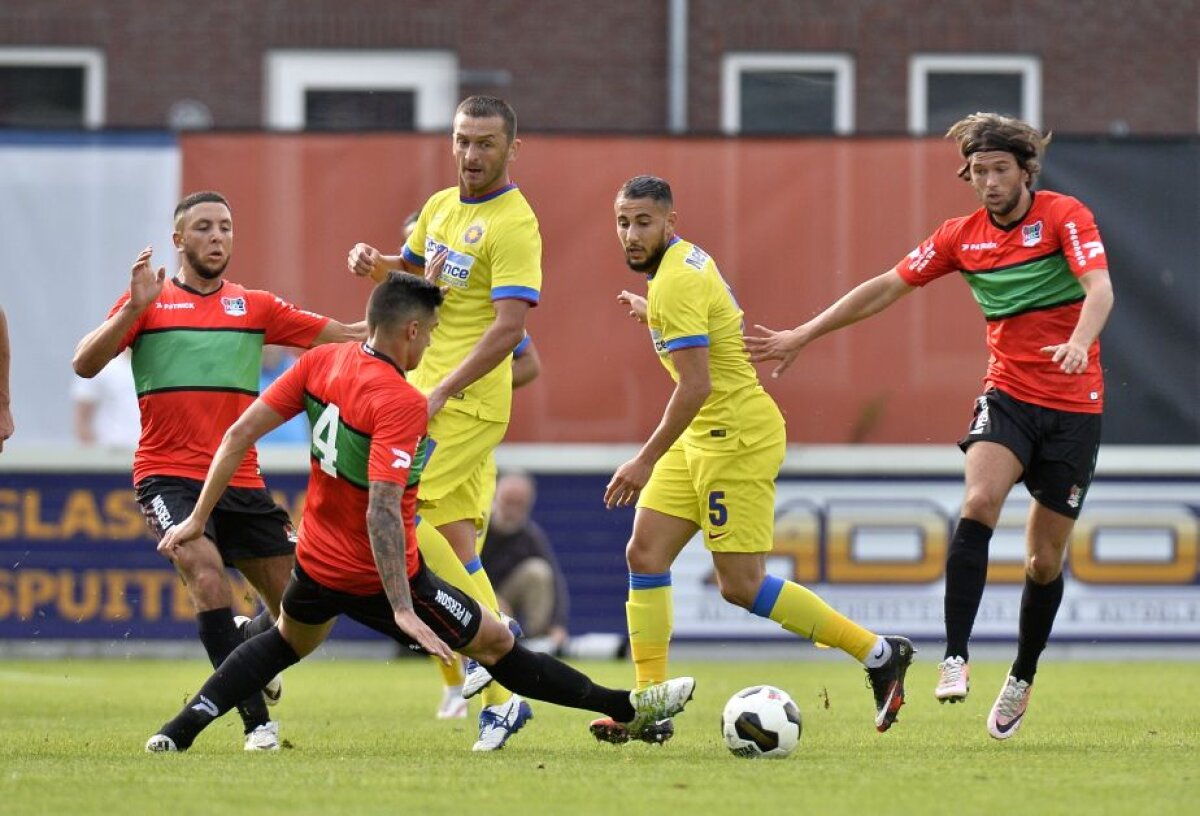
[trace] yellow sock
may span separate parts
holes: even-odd
[[[499,607],[497,597],[488,576],[482,565],[481,559],[477,556],[465,566],[465,570],[474,584],[476,590],[472,595],[483,604],[493,611],[498,613]]]
[[[751,610],[754,614],[774,620],[785,629],[815,642],[841,649],[861,661],[867,656],[879,637],[836,611],[813,592],[798,584],[768,575],[764,580]]]
[[[461,687],[465,679],[465,673],[463,668],[462,661],[456,653],[453,659],[449,665],[443,663],[440,659],[431,656],[431,658],[439,668],[443,679],[444,686],[456,686]]]
[[[459,559],[444,536],[432,524],[422,523],[417,526],[418,546],[428,568],[442,579],[471,596],[484,608],[494,613],[497,608],[496,597],[483,569],[472,575]],[[481,694],[484,706],[505,703],[512,694],[494,681]],[[461,685],[463,681],[462,669],[457,659],[452,667],[438,662],[444,681],[447,685]],[[455,672],[456,682],[450,683],[451,671]],[[482,580],[475,578],[482,575]]]
[[[659,574],[630,574],[630,589],[626,607],[631,655],[634,663],[636,684],[638,688],[665,681],[667,677],[669,650],[673,619],[673,601],[670,572]]]

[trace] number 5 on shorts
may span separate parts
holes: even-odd
[[[725,491],[711,491],[708,498],[709,518],[710,523],[714,526],[722,526],[728,521],[728,510],[724,503],[725,495]]]

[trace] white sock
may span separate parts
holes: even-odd
[[[892,655],[892,649],[890,645],[883,636],[879,636],[868,654],[862,661],[863,665],[869,669],[874,669],[885,665]]]

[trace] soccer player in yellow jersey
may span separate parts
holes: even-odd
[[[672,622],[671,564],[698,530],[711,554],[722,598],[812,641],[842,649],[864,664],[874,693],[878,731],[890,728],[904,700],[903,680],[914,651],[909,639],[874,634],[843,616],[803,586],[765,573],[766,554],[772,549],[776,476],[784,458],[786,439],[782,414],[759,382],[742,340],[742,313],[712,258],[701,248],[677,236],[672,192],[667,182],[654,176],[637,176],[620,187],[615,203],[617,233],[629,268],[647,276],[647,298],[624,291],[618,298],[640,322],[648,323],[655,349],[676,385],[659,425],[637,455],[617,469],[604,494],[608,508],[636,504],[635,526],[626,550],[630,584],[627,614],[631,649],[638,687],[665,679]],[[591,730],[598,740],[622,744],[632,737],[660,743],[674,734],[670,720],[635,735],[610,718],[593,721]]]
[[[524,337],[526,312],[540,300],[541,242],[537,219],[517,186],[511,182],[508,168],[519,152],[515,112],[503,99],[476,95],[459,104],[453,123],[453,151],[458,171],[458,185],[433,194],[423,206],[414,230],[399,256],[386,256],[367,244],[356,244],[347,259],[352,272],[381,282],[392,269],[423,275],[448,290],[432,345],[410,379],[429,399],[430,437],[437,446],[423,475],[420,491],[422,525],[431,524],[443,535],[474,580],[482,604],[496,611],[496,596],[475,552],[476,530],[482,525],[481,500],[488,457],[504,435],[509,420],[512,385],[511,354]],[[477,751],[498,749],[532,716],[528,704],[493,684],[485,688]]]

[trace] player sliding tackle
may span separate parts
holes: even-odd
[[[376,288],[367,304],[368,342],[330,345],[305,356],[248,408],[221,441],[192,515],[169,531],[162,545],[170,551],[193,546],[237,466],[258,438],[304,410],[313,426],[308,496],[296,551],[296,566],[285,591],[278,625],[238,646],[178,714],[146,742],[147,752],[187,750],[202,730],[278,672],[307,656],[325,640],[337,616],[343,614],[411,648],[450,661],[454,650],[480,661],[498,681],[518,694],[565,706],[602,712],[639,737],[656,722],[682,711],[694,688],[693,678],[680,678],[631,692],[598,686],[585,675],[547,655],[533,653],[518,644],[506,626],[463,591],[427,570],[417,552],[415,512],[419,479],[427,459],[428,400],[406,381],[406,372],[417,365],[428,345],[443,297],[438,287],[414,275],[394,274]]]
[[[672,620],[671,564],[698,531],[711,554],[723,598],[812,641],[840,648],[864,664],[875,696],[877,730],[889,729],[904,701],[903,681],[914,651],[907,638],[875,635],[837,612],[805,587],[765,573],[766,555],[773,547],[775,480],[787,446],[782,415],[758,381],[742,340],[742,313],[709,254],[675,235],[676,218],[670,186],[661,178],[641,176],[626,181],[615,201],[617,234],[631,270],[647,275],[648,299],[625,291],[618,298],[639,322],[648,323],[659,358],[677,384],[657,428],[635,457],[618,468],[604,494],[607,507],[637,505],[633,533],[626,550],[629,573],[628,626],[637,682],[642,687],[665,679]],[[673,735],[673,724],[666,720],[638,735],[614,720],[598,720],[591,725],[597,739],[620,744],[634,738],[661,743]]]

